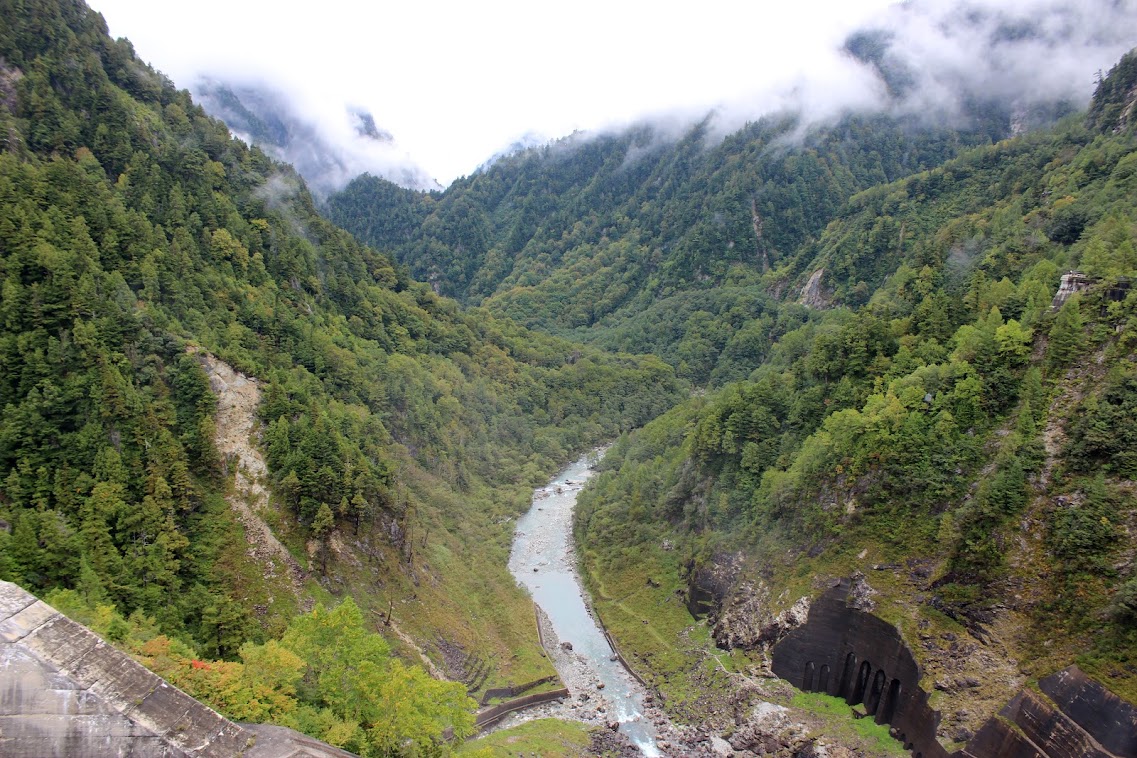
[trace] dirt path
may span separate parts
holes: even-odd
[[[449,681],[449,679],[434,663],[426,654],[424,650],[419,646],[415,639],[401,629],[393,618],[388,617],[386,624],[401,641],[417,653],[420,658],[423,665],[431,675],[434,678],[441,681]]]
[[[295,595],[300,599],[306,573],[299,563],[280,542],[260,514],[268,507],[269,496],[264,484],[267,479],[267,467],[263,456],[254,443],[254,432],[256,428],[256,410],[260,401],[260,391],[256,379],[237,372],[227,364],[207,353],[196,353],[208,376],[211,388],[219,401],[215,419],[215,446],[223,461],[237,460],[236,475],[233,492],[226,498],[244,528],[249,544],[247,554],[260,565],[266,579],[287,574]]]

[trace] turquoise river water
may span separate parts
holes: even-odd
[[[568,467],[546,486],[535,491],[532,508],[518,521],[509,567],[511,572],[531,593],[535,601],[547,614],[559,639],[570,643],[583,662],[587,680],[581,683],[580,672],[559,672],[575,698],[579,693],[573,689],[592,688],[591,697],[604,697],[609,703],[608,713],[620,722],[620,728],[647,756],[659,756],[655,729],[645,715],[643,689],[614,657],[614,652],[590,612],[579,577],[572,533],[572,518],[578,492],[592,475],[588,455]]]

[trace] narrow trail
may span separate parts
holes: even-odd
[[[303,583],[307,575],[299,563],[276,537],[260,513],[268,507],[269,494],[263,483],[267,480],[267,466],[264,458],[254,441],[256,425],[256,410],[260,402],[260,390],[255,378],[244,375],[210,354],[192,350],[207,373],[212,391],[217,396],[218,408],[215,417],[215,446],[224,462],[236,461],[236,474],[233,491],[226,499],[244,528],[249,544],[247,554],[261,566],[265,578],[287,575],[294,595],[301,600]],[[306,610],[310,602],[300,604]]]
[[[438,668],[419,645],[415,639],[401,629],[393,618],[389,617],[385,623],[402,642],[417,653],[423,665],[432,677],[440,681],[449,681],[449,679],[442,670]]]

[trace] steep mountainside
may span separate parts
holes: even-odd
[[[801,274],[793,265],[798,251],[810,245],[849,198],[863,189],[938,165],[961,149],[1009,134],[1007,114],[990,105],[974,116],[971,129],[935,128],[914,117],[849,115],[833,126],[809,126],[792,115],[766,118],[720,141],[707,121],[676,139],[647,126],[616,135],[580,136],[500,159],[476,175],[458,181],[441,194],[407,192],[373,177],[361,177],[327,201],[329,217],[409,266],[412,274],[433,284],[442,293],[478,303],[531,327],[572,336],[612,349],[651,350],[679,368],[680,374],[702,383],[712,375],[751,370],[718,358],[747,323],[769,311],[768,293],[782,291]]]
[[[532,604],[506,570],[513,520],[555,467],[596,443],[619,438],[578,505],[576,531],[595,608],[673,717],[751,753],[810,755],[807,735],[776,741],[786,713],[760,696],[844,729],[849,704],[863,707],[926,755],[992,756],[1047,718],[1081,741],[1103,733],[1079,722],[1078,692],[1124,716],[1137,699],[1137,235],[1137,50],[1100,82],[1088,112],[1010,139],[1005,107],[982,100],[966,129],[933,128],[915,117],[850,115],[823,128],[773,116],[718,141],[707,122],[672,140],[647,127],[519,152],[439,193],[419,194],[367,176],[327,202],[327,212],[379,251],[323,218],[297,172],[244,143],[141,61],[80,0],[0,1],[0,579],[19,583],[232,719],[288,725],[363,755],[439,754],[445,732],[470,733],[474,695],[549,677],[554,671],[537,643]],[[867,37],[849,43],[899,93],[906,79]],[[796,693],[770,673],[848,701]]]
[[[135,58],[128,42],[109,40],[103,19],[78,1],[0,4],[0,518],[0,575],[38,593],[75,592],[54,602],[74,615],[87,611],[113,626],[110,639],[165,634],[179,644],[177,661],[244,655],[247,643],[273,644],[304,608],[350,594],[362,609],[354,624],[398,623],[448,674],[475,692],[495,684],[526,681],[552,673],[537,648],[531,606],[506,572],[511,517],[527,503],[529,490],[578,450],[648,421],[683,396],[671,370],[657,359],[609,354],[529,332],[484,313],[467,312],[402,274],[391,261],[320,218],[296,173],[232,138],[224,126]],[[262,449],[268,472],[232,470],[250,460],[214,443],[221,419],[207,369],[217,377],[232,367],[260,387],[253,438],[230,441]],[[245,541],[267,524],[278,543],[271,549],[289,570],[272,570]],[[329,715],[307,726],[334,741],[356,734]],[[225,503],[248,494],[260,524]],[[266,509],[255,493],[266,484],[276,496]],[[423,722],[423,740],[438,737],[442,724]],[[300,688],[300,694],[318,703],[317,690]]]
[[[828,308],[779,338],[747,380],[691,400],[617,443],[594,487],[582,497],[577,527],[599,612],[679,711],[715,720],[726,707],[710,693],[739,686],[730,669],[761,668],[770,648],[804,620],[810,602],[835,579],[861,573],[849,603],[895,625],[923,675],[918,682],[943,720],[931,727],[945,749],[963,748],[1018,690],[1075,662],[1132,703],[1137,697],[1137,615],[1134,611],[1137,493],[1132,412],[1137,406],[1137,252],[1137,133],[1128,117],[1135,50],[1098,87],[1088,122],[1074,118],[1056,128],[964,152],[942,166],[856,195],[802,256],[818,277]],[[716,642],[732,652],[731,667],[708,669],[709,647],[694,644],[688,611],[706,619]],[[836,671],[821,689],[853,686]]]

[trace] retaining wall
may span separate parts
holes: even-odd
[[[485,705],[491,700],[496,698],[513,697],[528,691],[538,686],[559,680],[559,675],[553,675],[519,685],[487,689],[483,694],[480,704]]]
[[[620,651],[615,641],[606,627],[598,612],[597,613],[593,607],[592,614],[617,659],[631,676],[642,686],[646,689],[650,689],[648,684],[645,681],[632,667]]]
[[[549,692],[538,693],[517,698],[483,710],[478,712],[475,722],[476,728],[480,731],[497,722],[506,715],[515,711],[558,700],[568,697],[570,693],[566,687]]]
[[[817,691],[844,698],[851,705],[864,704],[866,712],[878,723],[887,723],[895,728],[905,746],[924,758],[947,758],[947,752],[935,738],[940,715],[928,706],[928,694],[919,687],[921,676],[920,668],[895,627],[872,614],[847,605],[851,582],[846,579],[828,591],[811,606],[807,622],[793,630],[773,648],[773,673],[806,691]]]

